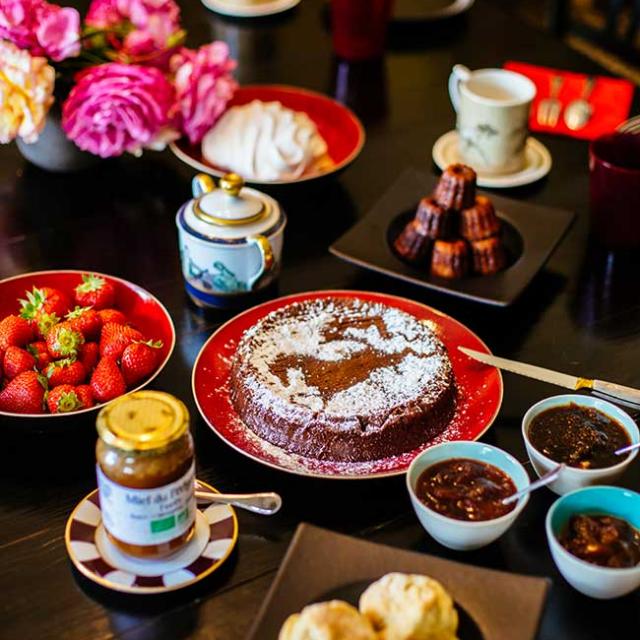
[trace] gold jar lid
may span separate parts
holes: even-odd
[[[96,426],[100,438],[107,444],[123,450],[134,451],[146,451],[165,447],[182,436],[189,428],[189,415],[186,406],[179,400],[170,394],[154,391],[140,391],[116,399],[101,410],[98,416]]]

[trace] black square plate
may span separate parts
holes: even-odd
[[[575,215],[572,211],[545,207],[489,194],[503,225],[503,239],[511,261],[508,267],[499,273],[488,276],[469,276],[453,281],[429,275],[429,271],[409,264],[396,255],[391,247],[393,240],[415,212],[419,199],[433,191],[438,178],[410,170],[404,172],[367,215],[331,246],[330,251],[338,257],[366,268],[428,288],[484,303],[499,306],[508,306],[516,299],[546,262],[573,222]]]
[[[441,582],[453,597],[459,616],[459,636],[461,640],[533,640],[536,634],[550,581],[544,578],[532,577],[480,568],[427,555],[372,543],[301,523],[249,634],[249,640],[277,640],[280,629],[287,617],[314,602],[342,599],[357,607],[360,595],[370,583],[391,572],[415,573],[427,575]]]

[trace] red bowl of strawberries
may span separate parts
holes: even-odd
[[[166,364],[175,346],[175,328],[167,310],[153,295],[136,285],[116,277],[90,272],[65,270],[33,272],[0,281],[0,416],[19,418],[59,417],[93,411],[119,396],[142,388],[157,376]]]

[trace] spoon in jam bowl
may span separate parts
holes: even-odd
[[[518,500],[523,496],[556,480],[559,475],[565,466],[563,462],[542,476],[538,479],[519,491],[501,500],[501,502],[506,505]]]
[[[616,455],[622,455],[630,452],[640,448],[640,442],[638,442],[623,447],[618,449],[613,453]]]
[[[282,505],[282,498],[278,494],[273,492],[244,494],[223,494],[197,489],[195,495],[198,502],[205,503],[212,503],[227,504],[259,514],[264,515],[273,515],[279,511]]]

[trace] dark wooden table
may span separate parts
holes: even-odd
[[[0,638],[205,638],[233,640],[244,636],[267,590],[298,522],[306,521],[377,541],[503,570],[550,577],[553,581],[539,636],[543,640],[601,640],[632,635],[640,626],[640,594],[609,602],[591,601],[571,589],[557,573],[547,548],[543,520],[554,496],[546,490],[536,493],[515,526],[501,540],[477,552],[455,554],[428,538],[412,514],[402,479],[349,483],[305,480],[272,471],[242,457],[215,438],[197,414],[190,391],[190,369],[200,346],[229,313],[201,314],[187,302],[180,276],[173,215],[188,197],[191,172],[168,152],[106,162],[82,175],[50,175],[24,162],[14,145],[0,149],[0,277],[47,268],[74,268],[102,271],[130,279],[149,289],[168,306],[178,329],[178,345],[171,361],[154,386],[180,396],[191,408],[200,477],[227,491],[278,490],[286,501],[282,513],[269,519],[241,513],[238,549],[224,568],[198,586],[165,598],[126,597],[101,590],[73,572],[64,547],[63,529],[73,505],[95,485],[93,445],[96,437],[91,421],[72,433],[31,434],[2,429],[0,455]],[[195,0],[181,3],[193,45],[217,37],[227,40],[240,61],[238,75],[242,82],[278,82],[307,87],[345,98],[364,119],[369,139],[360,158],[333,183],[275,192],[290,215],[280,293],[329,288],[376,290],[414,298],[449,313],[478,333],[497,353],[576,374],[595,375],[639,387],[640,293],[637,256],[607,254],[588,241],[587,144],[573,140],[540,136],[553,154],[554,168],[546,181],[510,192],[513,197],[577,210],[579,220],[543,271],[512,308],[500,310],[423,291],[339,262],[326,248],[375,202],[405,168],[412,166],[430,172],[433,141],[455,124],[445,87],[453,63],[486,68],[514,59],[594,73],[601,71],[586,59],[479,0],[467,16],[449,23],[392,32],[391,48],[382,64],[349,67],[333,60],[321,1],[306,0],[291,14],[259,22],[228,22],[209,13]],[[486,439],[526,459],[520,435],[520,418],[531,404],[559,389],[506,374],[504,407]],[[625,486],[640,489],[640,463],[621,481]]]

